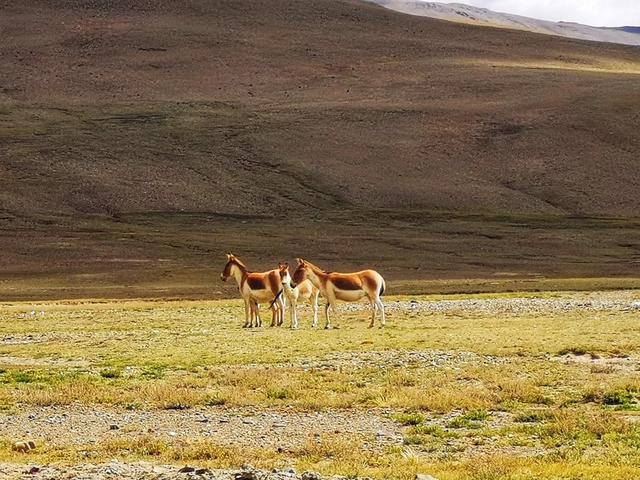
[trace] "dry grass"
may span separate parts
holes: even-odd
[[[405,432],[405,445],[379,453],[368,449],[361,437],[346,435],[311,438],[300,448],[279,452],[259,446],[243,451],[207,440],[187,439],[174,442],[150,434],[139,437],[116,438],[88,448],[71,445],[44,446],[24,460],[68,462],[114,458],[168,462],[197,462],[206,466],[229,467],[248,462],[268,468],[289,465],[345,475],[408,479],[418,472],[428,472],[442,479],[514,479],[557,478],[632,479],[640,475],[637,459],[640,433],[632,415],[638,408],[640,386],[634,361],[640,352],[637,312],[582,311],[488,314],[473,310],[439,313],[390,311],[387,329],[366,329],[366,312],[342,313],[336,331],[312,330],[308,325],[308,312],[303,313],[303,328],[295,332],[285,329],[241,330],[241,309],[238,301],[194,302],[84,302],[4,305],[0,313],[0,409],[17,412],[25,405],[117,405],[132,409],[181,409],[199,406],[249,406],[262,409],[292,408],[306,410],[385,408]],[[397,363],[408,351],[449,351],[449,360],[434,364],[429,361]],[[8,440],[0,444],[0,459],[13,460]],[[634,292],[597,295],[633,299]],[[580,361],[559,361],[559,353],[577,356]],[[495,424],[496,411],[510,419],[506,424]],[[544,293],[537,296],[550,297],[581,294]],[[620,364],[622,355],[631,357],[629,364]],[[374,356],[362,363],[362,354]],[[473,298],[497,298],[493,294]]]

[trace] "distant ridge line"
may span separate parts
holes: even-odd
[[[599,27],[564,21],[556,22],[489,10],[490,9],[457,3],[430,2],[415,0],[370,0],[371,2],[392,10],[416,16],[421,16],[462,23],[500,28],[514,29],[583,40],[640,46],[640,26],[604,27]]]

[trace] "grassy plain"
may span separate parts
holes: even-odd
[[[75,409],[87,406],[123,411],[163,412],[196,409],[217,411],[250,408],[255,411],[372,413],[392,420],[402,430],[403,442],[374,452],[360,435],[343,433],[307,439],[303,445],[285,452],[258,445],[239,448],[196,437],[177,442],[155,434],[115,438],[87,446],[77,441],[43,446],[18,461],[92,462],[115,458],[164,462],[196,462],[211,466],[236,466],[248,462],[264,468],[291,464],[328,473],[406,479],[424,470],[442,479],[554,478],[627,479],[640,477],[640,375],[640,333],[637,310],[574,308],[503,308],[501,302],[527,297],[533,301],[634,301],[637,291],[604,293],[551,293],[388,297],[388,326],[384,329],[366,329],[366,311],[344,310],[335,330],[314,330],[309,327],[308,312],[303,312],[303,326],[298,332],[283,328],[240,329],[242,310],[238,301],[84,301],[2,304],[0,311],[0,407],[7,419],[25,409],[39,410],[61,405],[71,416]],[[423,308],[443,299],[481,302],[443,309]],[[16,461],[9,438],[0,438],[0,460]]]

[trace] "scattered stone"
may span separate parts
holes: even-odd
[[[304,471],[301,477],[301,480],[322,480],[322,479],[321,475],[315,472],[311,471]]]
[[[104,471],[105,474],[107,475],[111,475],[115,476],[120,474],[119,470],[113,466],[107,466]]]
[[[109,426],[109,430],[119,430],[120,427],[116,424],[112,424]]]
[[[40,468],[36,466],[33,466],[28,469],[29,470],[24,471],[24,474],[33,475],[40,472],[41,469]]]
[[[195,472],[196,475],[206,475],[211,473],[211,470],[210,470],[206,468],[199,468],[201,469],[196,469]]]
[[[417,474],[416,476],[416,480],[438,480],[438,479],[430,475],[424,474]]]
[[[188,466],[184,466],[177,471],[180,473],[192,473],[196,471],[196,469],[192,467]]]
[[[234,479],[237,480],[259,480],[257,473],[253,471],[246,470],[237,473],[234,475]]]

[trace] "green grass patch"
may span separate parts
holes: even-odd
[[[288,389],[282,388],[271,388],[266,391],[266,395],[268,399],[275,400],[285,400],[289,399],[293,397],[293,392]]]
[[[414,426],[419,425],[423,423],[425,419],[424,415],[416,412],[399,412],[391,415],[391,418],[402,425],[407,426]]]
[[[458,428],[477,429],[482,428],[482,422],[488,419],[489,416],[487,412],[482,410],[473,411],[457,417],[448,423],[448,428],[460,429]]]
[[[529,411],[525,412],[521,412],[514,416],[514,421],[518,423],[539,423],[543,421],[548,418],[548,414],[538,411]]]
[[[118,368],[105,368],[100,371],[100,376],[107,379],[114,379],[121,378],[122,376],[122,369]]]

